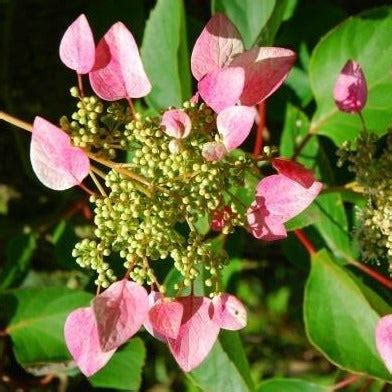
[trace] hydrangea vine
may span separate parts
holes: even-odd
[[[237,330],[247,326],[246,308],[233,295],[222,292],[220,274],[229,259],[225,252],[212,246],[213,236],[200,229],[201,220],[208,221],[211,231],[224,236],[242,227],[259,240],[270,241],[287,237],[285,223],[308,207],[321,191],[322,184],[316,180],[312,172],[290,159],[277,157],[266,152],[257,157],[239,149],[250,133],[256,118],[255,105],[266,99],[282,84],[295,61],[295,55],[290,49],[257,47],[245,50],[239,31],[223,14],[216,14],[207,24],[196,41],[191,58],[191,70],[197,82],[197,92],[179,107],[170,107],[155,116],[145,116],[131,100],[149,95],[151,85],[142,63],[136,43],[130,31],[120,22],[113,25],[96,45],[87,18],[83,14],[69,26],[60,43],[60,57],[64,64],[78,73],[78,87],[71,88],[71,94],[76,100],[76,111],[69,116],[63,116],[58,126],[40,117],[35,118],[32,130],[31,160],[34,171],[41,182],[51,189],[64,190],[82,184],[87,176],[91,177],[96,187],[90,198],[94,211],[95,237],[82,239],[72,253],[80,267],[95,270],[98,293],[89,307],[77,309],[68,316],[64,329],[67,347],[82,372],[89,377],[105,366],[117,348],[128,340],[143,326],[155,337],[166,344],[183,371],[191,371],[204,360],[212,348],[221,329]],[[172,263],[182,278],[172,287],[168,287],[158,279],[155,268],[160,263]],[[237,196],[236,189],[244,187],[247,175],[259,179],[251,206]],[[260,164],[270,164],[278,173],[262,178]],[[193,286],[196,279],[203,280],[205,296],[195,296]],[[88,95],[83,86],[83,75],[87,75],[94,95]],[[120,276],[115,275],[120,263],[124,269]]]

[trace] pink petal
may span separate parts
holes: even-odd
[[[46,186],[55,190],[64,190],[80,184],[88,174],[90,166],[88,157],[82,149],[72,146],[70,138],[65,132],[41,117],[36,117],[34,121],[30,150],[30,156],[33,169],[39,180]]]
[[[230,65],[234,67],[242,67],[245,71],[245,85],[242,94],[240,98],[241,104],[249,106],[255,105],[264,100],[280,87],[287,76],[295,61],[296,57],[295,53],[290,50],[276,47],[269,47],[257,48],[258,47],[248,50],[234,58]]]
[[[271,215],[264,205],[264,198],[256,196],[256,199],[249,208],[247,212],[247,219],[249,226],[250,232],[255,238],[260,239],[267,241],[273,241],[283,239],[287,237],[287,232],[284,226],[284,221],[283,217]]]
[[[281,174],[297,182],[305,188],[309,188],[313,184],[315,180],[315,176],[311,170],[307,169],[302,165],[296,162],[289,159],[283,158],[274,158],[272,161],[272,166]]]
[[[217,142],[208,142],[203,145],[202,150],[202,156],[208,161],[218,161],[222,159],[227,153],[226,147],[225,147],[223,143]]]
[[[114,283],[100,295],[96,296],[92,302],[92,306],[96,316],[101,346],[104,351],[108,351],[117,348],[128,340],[139,330],[146,318],[148,311],[148,298],[146,290],[142,286],[124,279]]]
[[[120,21],[112,26],[98,44],[96,51],[96,59],[94,69],[89,73],[91,86],[97,95],[103,99],[113,101],[124,98],[139,98],[148,94],[151,90],[151,85],[145,72],[136,43],[130,31]]]
[[[144,321],[143,325],[146,330],[154,337],[159,340],[166,343],[166,339],[163,335],[159,334],[157,330],[155,330],[152,324],[149,313],[148,313],[146,318]],[[157,302],[159,300],[163,298],[163,296],[160,292],[156,291],[151,291],[149,295],[148,296],[148,300],[149,310],[151,310]]]
[[[218,114],[217,119],[217,126],[218,132],[222,135],[224,144],[227,150],[230,151],[240,146],[245,140],[251,131],[254,121],[256,113],[255,109],[253,107],[241,106],[234,106],[225,109]]]
[[[67,29],[62,38],[60,45],[59,52],[61,60],[66,66],[74,70],[79,74],[86,74],[93,68],[95,60],[95,46],[93,34],[85,15],[81,14]]]
[[[383,361],[388,370],[392,373],[392,315],[388,315],[381,318],[378,322],[376,326],[375,336],[376,342],[376,346],[377,350]]]
[[[168,338],[168,344],[171,352],[178,364],[185,372],[189,372],[198,366],[208,355],[217,339],[219,332],[219,326],[213,321],[214,313],[214,309],[211,299],[204,297],[189,296],[178,298],[177,301],[183,305],[184,312],[178,337],[175,339]]]
[[[224,293],[214,297],[213,302],[216,314],[214,319],[217,324],[221,328],[229,330],[238,330],[244,328],[247,324],[247,314],[246,310],[244,306],[235,296],[228,294]]]
[[[192,126],[190,117],[183,111],[176,109],[172,109],[165,112],[162,117],[161,124],[164,128],[164,132],[168,135],[177,139],[186,138],[190,134],[191,130],[191,126]]]
[[[214,211],[212,216],[211,225],[211,230],[215,231],[216,232],[221,232],[223,229],[225,225],[225,219],[229,218],[232,213],[232,209],[228,206],[226,206],[222,209],[219,209]]]
[[[116,350],[104,352],[101,348],[99,341],[97,325],[94,313],[90,307],[85,308],[80,308],[70,313],[66,320],[64,327],[64,334],[67,347],[82,373],[88,377],[93,375],[106,365]]]
[[[217,113],[228,107],[235,105],[238,102],[244,88],[245,74],[242,68],[229,67],[231,68],[218,69],[207,74],[198,82],[198,90],[201,97],[205,102],[209,106]]]
[[[236,55],[243,52],[244,48],[241,37],[237,29],[225,15],[218,13],[211,18],[199,36],[194,46],[191,57],[191,67],[193,76],[198,80],[207,74],[228,64],[232,59]]]
[[[152,308],[149,312],[149,318],[153,326],[153,329],[162,335],[168,338],[176,339],[178,335],[180,329],[183,312],[183,306],[180,302],[176,301],[159,300]]]
[[[269,214],[281,218],[285,222],[297,215],[304,210],[310,205],[320,192],[322,188],[322,184],[315,180],[311,187],[307,188],[304,187],[297,182],[281,174],[267,176],[257,184],[256,193],[258,197],[264,199],[265,207]]]
[[[359,64],[353,60],[349,60],[344,66],[337,79],[334,88],[333,94],[337,106],[341,111],[351,113],[356,113],[361,111],[365,105],[367,100],[367,85],[365,77]]]

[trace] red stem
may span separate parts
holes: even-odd
[[[265,125],[265,101],[264,101],[259,104],[258,103],[258,108],[259,122],[257,127],[256,136],[254,147],[253,154],[256,157],[260,155],[262,151],[263,147],[263,136]]]
[[[392,290],[392,280],[385,276],[372,269],[364,264],[350,258],[347,260],[349,264],[353,265],[369,276],[371,277],[380,283],[385,287],[391,290]]]
[[[301,229],[296,229],[298,230],[294,230],[294,233],[298,239],[307,251],[308,251],[309,255],[314,255],[317,251],[316,247],[313,244],[307,236]]]
[[[83,98],[84,96],[84,92],[82,76],[81,74],[77,73],[77,77],[79,90],[80,96],[81,97]]]
[[[360,375],[352,374],[353,375],[349,375],[349,376],[333,386],[331,391],[335,391],[343,388],[359,380],[361,376]]]

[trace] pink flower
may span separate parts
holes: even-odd
[[[55,190],[64,190],[80,184],[89,173],[90,165],[88,157],[82,149],[73,146],[69,136],[62,130],[41,117],[36,117],[34,121],[30,150],[30,156],[33,169],[39,180],[46,186]]]
[[[214,321],[218,324],[220,328],[230,330],[238,330],[244,328],[247,324],[247,313],[245,308],[243,304],[234,296],[226,293],[223,293],[213,298],[212,303],[213,301],[215,312],[214,317]]]
[[[377,350],[383,361],[388,370],[392,373],[392,315],[388,315],[381,318],[378,322],[376,326],[375,337]]]
[[[322,188],[322,184],[315,180],[310,187],[306,188],[298,182],[282,174],[277,174],[266,177],[258,183],[256,190],[256,198],[248,210],[247,215],[250,230],[254,237],[268,241],[276,240],[286,238],[287,234],[284,223],[300,213],[310,205],[320,192]]]
[[[59,51],[60,57],[63,63],[68,67],[74,70],[79,74],[85,74],[91,71],[94,65],[95,59],[95,45],[92,31],[84,14],[81,14],[68,28],[64,34],[61,41]]]
[[[99,43],[96,49],[96,56],[94,68],[89,74],[91,86],[96,94],[101,98],[108,101],[114,101],[125,98],[141,98],[148,94],[151,90],[151,84],[145,72],[136,43],[131,33],[122,22],[116,22],[106,33]]]
[[[149,331],[153,331],[153,335],[167,344],[174,358],[182,369],[186,372],[193,370],[207,357],[218,337],[219,329],[237,330],[245,327],[247,318],[245,308],[237,298],[228,294],[221,294],[212,300],[206,297],[193,296],[179,297],[174,300],[164,299],[161,294],[149,311],[148,322],[146,327]]]
[[[352,60],[348,60],[341,71],[336,81],[334,88],[333,95],[337,106],[341,111],[349,113],[359,113],[364,107],[367,100],[367,86],[365,77],[359,64]]]
[[[65,323],[64,330],[65,342],[72,356],[83,374],[90,376],[99,371],[110,359],[118,347],[131,338],[140,328],[147,316],[148,310],[148,300],[146,291],[142,286],[124,279],[111,285],[106,291],[94,298],[91,307],[80,308],[70,313]]]
[[[274,158],[272,161],[272,165],[278,172],[280,174],[284,175],[289,178],[297,182],[304,187],[307,188],[311,187],[315,180],[315,176],[311,170],[307,169],[302,165],[292,160],[285,158]]]
[[[288,49],[268,47],[258,47],[244,51],[244,46],[239,32],[227,17],[222,14],[216,14],[209,21],[198,38],[193,49],[191,59],[191,67],[193,75],[199,82],[198,88],[200,95],[208,105],[218,112],[237,103],[248,106],[256,105],[272,94],[284,81],[296,58],[295,53]]]
[[[183,111],[176,109],[166,110],[162,117],[161,124],[164,128],[164,132],[168,135],[177,139],[181,139],[185,138],[190,134],[191,130],[191,126],[192,126],[190,117]]]
[[[203,360],[207,357],[217,339],[220,328],[214,321],[214,306],[211,300],[205,297],[189,296],[177,298],[176,301],[183,306],[183,314],[177,338],[166,338],[170,351],[180,367],[187,373],[200,365]]]

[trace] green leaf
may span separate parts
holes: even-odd
[[[15,355],[19,363],[23,365],[31,365],[43,362],[59,362],[67,360],[70,356],[64,342],[63,333],[63,327],[66,318],[71,311],[79,307],[87,305],[93,296],[85,292],[71,290],[60,287],[49,287],[51,288],[33,289],[21,289],[7,292],[0,296],[0,303],[7,303],[8,307],[12,309],[13,315],[6,329],[7,333],[11,335]]]
[[[326,193],[318,196],[312,205],[313,211],[306,211],[312,214],[306,218],[314,220],[313,223],[322,236],[327,245],[337,256],[352,255],[352,251],[347,218],[341,195],[336,193]],[[309,121],[306,115],[300,110],[292,105],[288,105],[285,118],[285,124],[280,143],[280,152],[282,156],[289,157],[293,156],[295,148],[307,132],[309,128]],[[327,156],[318,141],[317,136],[313,136],[301,151],[296,160],[308,168],[314,170],[315,174],[322,182],[333,183],[333,173]],[[314,213],[316,208],[319,213]],[[300,216],[298,219],[305,218]]]
[[[316,204],[312,204],[301,213],[295,217],[289,220],[285,225],[286,229],[290,231],[305,227],[313,224],[323,218],[322,217],[320,211]]]
[[[310,80],[317,104],[317,110],[312,120],[310,132],[328,136],[338,145],[347,140],[354,140],[362,128],[359,116],[339,112],[335,105],[333,98],[333,88],[337,77],[341,69],[348,59],[354,59],[359,62],[363,69],[368,85],[368,101],[363,112],[367,128],[381,135],[387,132],[387,128],[392,122],[392,79],[390,75],[391,69],[392,45],[386,45],[392,34],[392,8],[382,8],[372,10],[348,19],[330,32],[322,39],[313,52],[310,63]]]
[[[212,13],[223,12],[235,25],[241,34],[246,48],[251,48],[265,25],[271,16],[276,4],[276,0],[216,0],[212,2]]]
[[[20,284],[23,280],[27,273],[29,268],[31,258],[36,248],[36,241],[33,234],[21,234],[8,241],[6,249],[6,259],[3,267],[0,273],[0,289],[5,289]]]
[[[221,331],[219,340],[214,346],[212,350],[206,359],[199,367],[189,374],[194,383],[205,392],[214,392],[218,391],[233,392],[245,392],[254,391],[255,389],[250,373],[249,365],[246,358],[238,332],[226,331]]]
[[[327,251],[323,250],[313,256],[310,275],[305,288],[304,311],[305,328],[309,339],[314,346],[319,350],[332,362],[343,369],[356,373],[363,373],[376,378],[392,381],[392,377],[385,367],[378,354],[375,345],[374,332],[379,316],[369,304],[361,291],[354,281],[345,270],[337,265],[332,256]]]
[[[312,383],[308,381],[297,379],[293,379],[275,378],[261,383],[256,392],[319,392],[324,392],[331,391],[327,387],[320,385]]]
[[[183,0],[158,0],[155,7],[152,11],[146,25],[141,52],[142,59],[147,73],[152,85],[152,90],[146,99],[147,103],[156,110],[172,106],[179,106],[191,96],[191,84],[189,68],[189,55],[187,45],[184,10]]]
[[[260,34],[256,40],[256,45],[263,46],[271,46],[275,39],[276,34],[282,22],[290,17],[297,4],[297,0],[280,0],[277,1],[272,13]]]
[[[114,388],[120,390],[137,390],[140,388],[142,379],[142,369],[145,363],[146,351],[143,341],[139,338],[134,338],[118,351],[114,355],[106,366],[92,377],[89,380],[94,387],[109,388]]]

